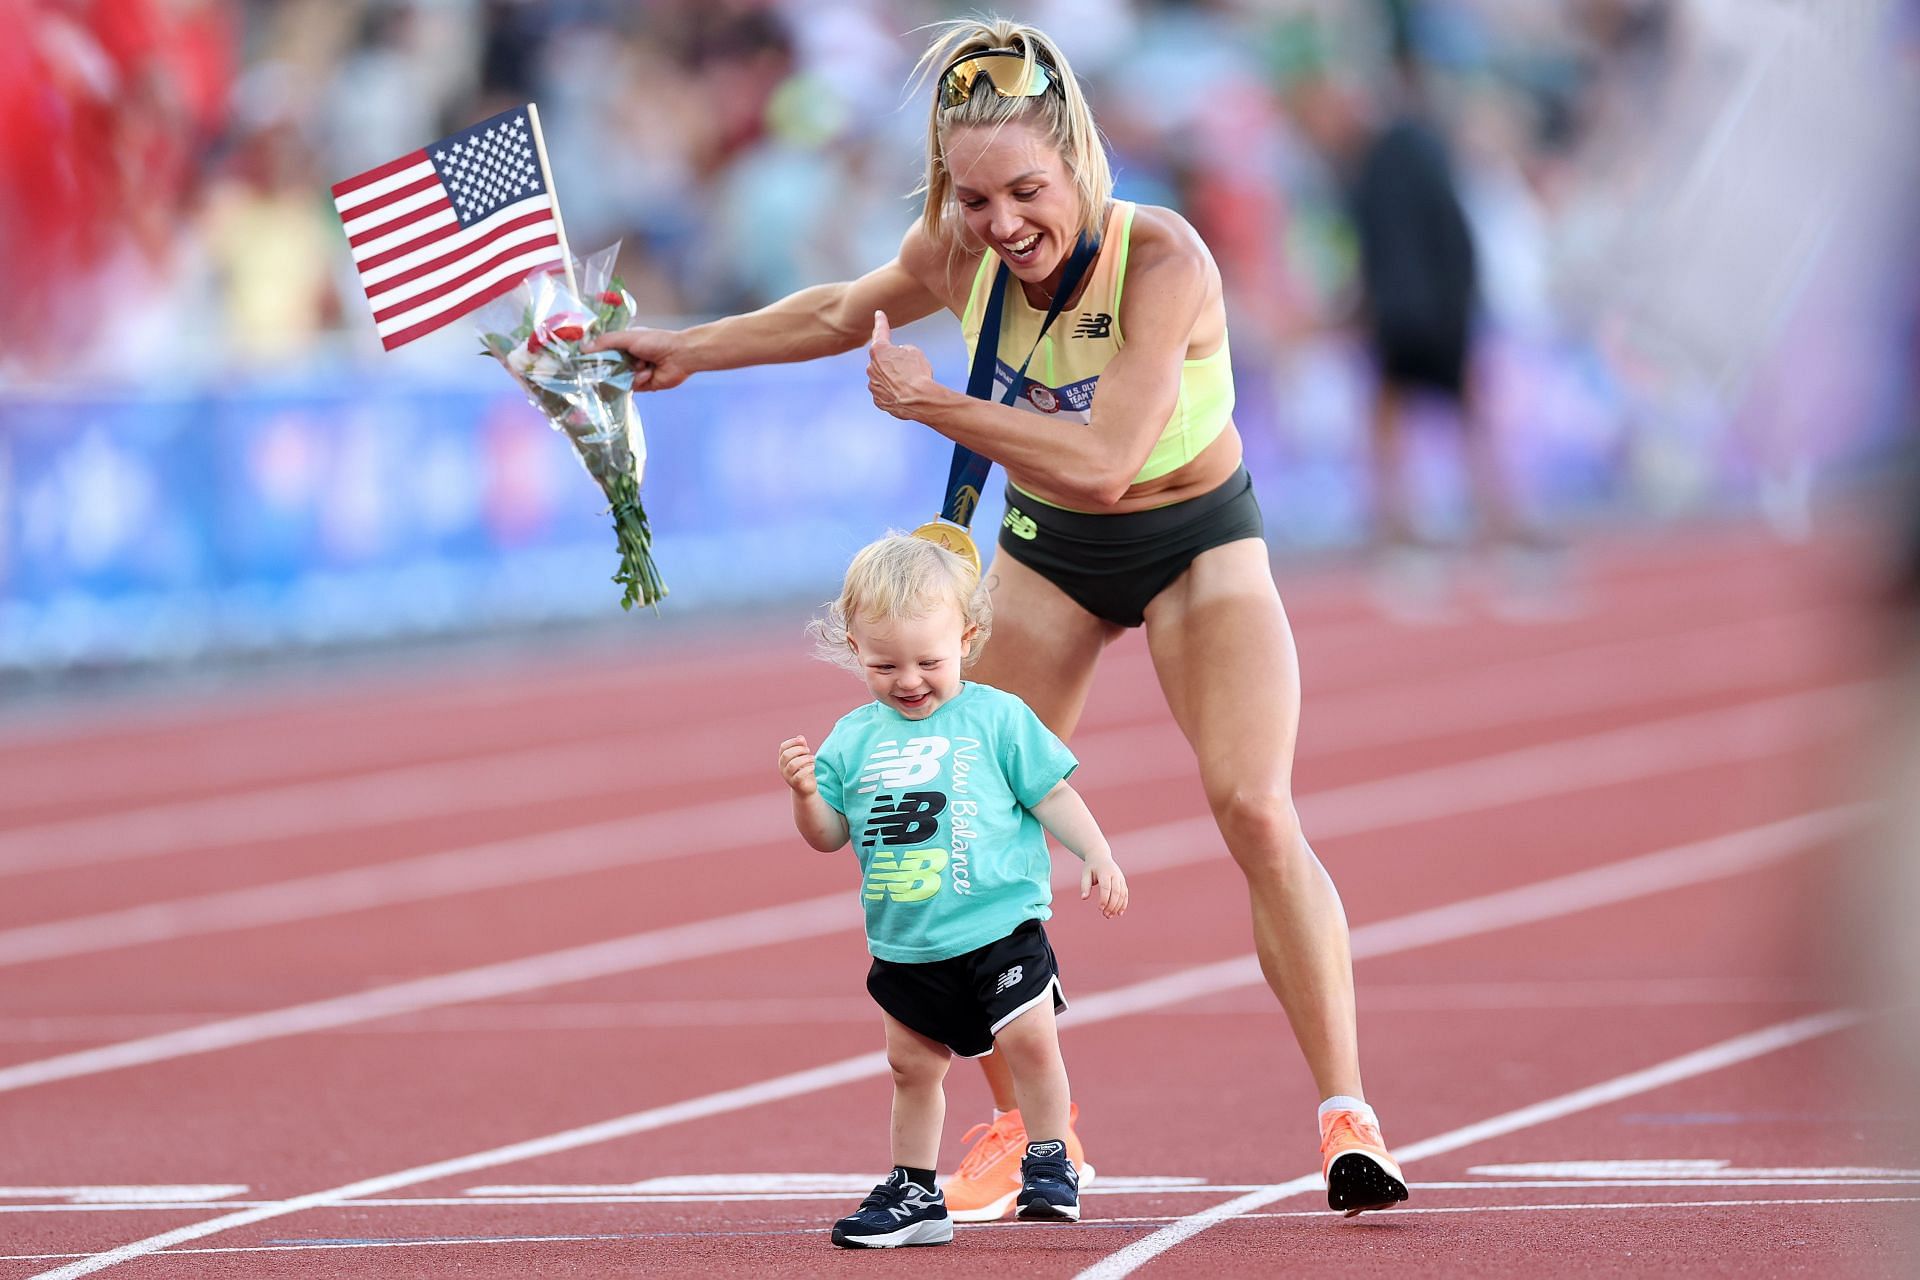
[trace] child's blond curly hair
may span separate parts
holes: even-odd
[[[950,602],[958,606],[964,627],[975,631],[962,665],[970,665],[979,655],[991,629],[992,609],[987,589],[972,565],[959,555],[928,540],[895,531],[859,550],[848,567],[840,596],[826,605],[824,614],[810,622],[806,631],[814,642],[816,657],[857,673],[862,669],[848,637],[849,620],[858,618],[869,622],[897,618],[919,618]]]

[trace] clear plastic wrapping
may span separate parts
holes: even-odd
[[[646,456],[644,436],[632,393],[633,369],[630,357],[618,350],[585,353],[581,346],[592,337],[629,326],[634,314],[635,302],[613,271],[618,244],[576,261],[572,280],[557,271],[537,274],[475,313],[484,350],[508,370],[552,427],[568,437],[579,460],[607,498],[618,541],[621,565],[612,579],[623,586],[622,608],[655,604],[668,593],[652,557],[650,528],[639,497]]]

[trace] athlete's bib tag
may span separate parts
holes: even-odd
[[[967,529],[944,520],[935,520],[922,525],[913,531],[913,536],[925,539],[953,552],[968,561],[977,577],[982,569],[982,561],[978,550]]]

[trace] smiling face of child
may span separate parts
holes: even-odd
[[[976,630],[965,623],[957,602],[947,601],[919,617],[850,618],[847,635],[873,696],[909,719],[923,719],[960,692],[962,666]]]

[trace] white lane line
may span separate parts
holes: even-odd
[[[723,1193],[356,1198],[349,1202],[354,1209],[396,1208],[400,1209],[488,1207],[556,1207],[676,1205],[844,1203],[871,1188],[876,1176],[870,1171],[850,1190],[774,1193]],[[1408,1184],[1414,1192],[1532,1189],[1675,1189],[1814,1186],[1874,1188],[1915,1186],[1917,1179],[1739,1179],[1733,1180],[1610,1180],[1520,1181],[1493,1186],[1481,1182],[1415,1181]],[[80,1214],[226,1211],[280,1206],[281,1200],[192,1200],[165,1202],[0,1205],[0,1214]],[[1082,1198],[1229,1194],[1266,1190],[1268,1184],[1201,1184],[1112,1188],[1096,1184],[1082,1188]],[[1326,1209],[1291,1212],[1243,1214],[1237,1220],[1293,1216],[1328,1217]],[[1181,1216],[1171,1212],[1151,1219],[1105,1215],[1082,1222],[1179,1221]],[[1424,1205],[1392,1209],[1395,1213],[1429,1211]],[[1460,1206],[1462,1212],[1474,1207],[1513,1208],[1518,1206],[1489,1203],[1482,1206]],[[1833,1202],[1882,1199],[1887,1197],[1844,1197]],[[1675,1199],[1651,1203],[1695,1204],[1699,1201]],[[1726,1203],[1765,1203],[1757,1199]]]
[[[1355,929],[1353,955],[1358,960],[1568,914],[1762,867],[1829,841],[1858,822],[1861,812],[1853,807],[1822,811],[1626,860],[1616,864]],[[526,1161],[879,1076],[888,1070],[884,1053],[875,1052],[558,1133],[368,1179],[168,1231],[107,1251],[45,1274],[40,1280],[65,1280],[252,1223],[432,1181]],[[1257,958],[1249,954],[1076,1000],[1067,1029],[1262,981]],[[1465,1134],[1494,1135],[1487,1127],[1553,1106],[1549,1102],[1403,1150],[1403,1160],[1434,1153],[1434,1143]],[[1790,1027],[1857,1017],[1848,1013],[1786,1024]],[[1622,1080],[1650,1076],[1644,1071]]]
[[[1905,1180],[1920,1178],[1920,1170],[1869,1166],[1814,1167],[1737,1167],[1727,1159],[1652,1160],[1581,1160],[1471,1166],[1468,1173],[1496,1179],[1523,1178],[1539,1179],[1558,1178],[1656,1178],[1667,1181],[1689,1181],[1697,1179],[1830,1179],[1895,1178]]]
[[[686,856],[713,854],[723,832],[729,849],[792,841],[791,818],[782,796],[764,790],[746,796],[267,884],[0,930],[0,967],[23,964],[524,885]],[[1857,684],[1804,692],[1557,741],[1328,789],[1297,798],[1305,829],[1316,842],[1696,768],[1769,756],[1857,721],[1871,685]],[[1191,765],[1171,724],[1141,732],[1122,730],[1086,737],[1080,753],[1107,760],[1084,780],[1090,794],[1190,772]],[[1213,856],[1218,844],[1214,821],[1203,814],[1136,832],[1133,875]]]
[[[269,731],[358,743],[365,735],[341,732],[338,690],[300,685],[272,690],[281,701],[262,709],[254,698],[207,715],[205,697],[195,699],[191,716],[181,716],[179,702],[96,713],[63,709],[55,722],[0,724],[0,755],[32,751],[109,731],[114,735],[94,753],[108,761],[102,768],[66,755],[49,763],[30,758],[7,763],[20,783],[16,793],[0,795],[0,810],[53,798],[113,805],[132,798],[123,793],[103,793],[98,780],[122,774],[151,750],[150,745],[125,743],[128,729],[150,736],[167,731],[200,735],[222,754],[204,768],[223,768],[235,753],[269,764],[285,751],[264,751],[259,740]],[[439,665],[428,672],[384,672],[346,692],[346,698],[376,698],[382,718],[405,714],[417,720],[451,708],[468,713],[486,707],[543,704],[588,693],[646,692],[701,670],[707,655],[671,650],[663,657],[675,666],[663,671],[661,654],[642,666],[620,654],[589,648],[584,671],[564,677],[497,660],[462,663],[456,684]],[[1315,702],[1349,683],[1325,681],[1326,670],[1352,655],[1359,671],[1377,671],[1376,643],[1356,648],[1363,641],[1407,639],[1392,625],[1363,608],[1358,619],[1297,619],[1301,641],[1313,659]],[[1609,626],[1676,616],[1676,603],[1689,605],[1683,616],[1696,616],[1702,597],[1732,594],[1738,604],[1747,604],[1756,566],[1746,565],[1739,574],[1718,573],[1709,581],[1656,582],[1652,594],[1636,595],[1608,609]],[[1149,679],[1130,680],[1120,664],[1145,663],[1144,646],[1113,649],[1103,667],[1120,692],[1154,683]],[[302,769],[348,771],[357,763],[339,753],[308,754]],[[289,772],[248,763],[224,775],[229,781],[252,780]],[[1292,610],[1301,596],[1298,584],[1289,579],[1285,594]],[[1778,569],[1761,563],[1758,572],[1771,575]],[[1762,616],[1750,624],[1763,628],[1771,619]],[[1831,618],[1830,608],[1814,615]],[[1632,639],[1608,645],[1642,643]]]
[[[260,1245],[169,1249],[168,1255],[190,1256],[256,1253],[290,1253],[329,1250],[416,1248],[435,1248],[479,1244],[556,1244],[611,1241],[640,1241],[674,1238],[707,1241],[744,1235],[760,1236],[821,1235],[825,1227],[804,1226],[744,1231],[667,1231],[564,1235],[461,1237],[438,1239],[291,1242]],[[1386,1211],[1396,1216],[1498,1212],[1605,1212],[1715,1208],[1919,1204],[1920,1197],[1853,1197],[1591,1202],[1419,1207]],[[1148,1216],[1116,1216],[1082,1220],[1075,1234],[1106,1228],[1156,1224],[1170,1221],[1167,1215]],[[1326,1218],[1325,1210],[1261,1212],[1244,1215],[1247,1220]],[[88,1257],[77,1253],[0,1255],[0,1261],[42,1262]],[[1032,1230],[1031,1225],[1014,1223],[980,1223],[967,1225],[966,1231]]]
[[[872,1000],[852,995],[809,997],[718,997],[700,1000],[623,1000],[523,1003],[455,1006],[387,1019],[361,1028],[367,1034],[415,1036],[460,1033],[526,1033],[599,1032],[647,1027],[770,1027],[872,1022]],[[1831,1004],[1833,995],[1826,985],[1810,981],[1781,982],[1733,979],[1652,978],[1641,980],[1454,983],[1369,983],[1360,993],[1362,1013],[1494,1011],[1674,1006],[1724,1007],[1735,1004],[1778,1006]],[[151,1035],[196,1025],[221,1015],[206,1011],[0,1017],[0,1044],[69,1043]],[[1218,1017],[1223,1014],[1271,1012],[1271,995],[1265,991],[1245,990],[1209,999],[1202,1006],[1155,1010],[1160,1017]]]
[[[362,1023],[374,1019],[448,1005],[491,999],[712,955],[741,951],[743,936],[757,946],[792,941],[860,928],[861,916],[856,896],[845,892],[435,976],[0,1068],[0,1093]]]
[[[0,877],[120,862],[178,852],[363,829],[384,824],[501,810],[632,790],[636,777],[634,738],[523,749],[480,757],[390,768],[349,777],[254,788],[240,792],[25,826],[0,832]],[[688,738],[646,765],[647,784],[686,783],[736,775],[740,728],[724,724]],[[753,722],[765,726],[768,717],[758,712]]]
[[[854,897],[838,893],[401,983],[304,1004],[242,1016],[0,1068],[0,1093],[460,1003],[469,1003],[716,954],[724,954],[861,927]],[[1476,900],[1502,903],[1516,920],[1578,909],[1566,895],[1592,894],[1595,905],[1617,889],[1620,869],[1632,866],[1635,876],[1673,888],[1706,876],[1728,874],[1719,867],[1745,868],[1755,856],[1777,857],[1843,831],[1864,818],[1863,806],[1841,806],[1694,844]],[[1211,819],[1183,819],[1130,833],[1116,841],[1136,875],[1212,855]],[[1440,940],[1477,927],[1478,911],[1443,907],[1401,918],[1388,933],[1417,926]],[[1353,955],[1363,955],[1382,925],[1361,925],[1352,930]],[[1543,773],[1535,775],[1564,787],[1568,779]],[[1103,999],[1096,995],[1076,1002],[1083,1006]],[[1226,964],[1254,965],[1250,957]]]
[[[634,755],[623,738],[600,738],[417,765],[401,765],[342,777],[262,786],[192,800],[170,801],[0,830],[0,877],[132,860],[216,846],[298,837],[619,792],[634,782]],[[1568,712],[1642,703],[1688,690],[1700,692],[1746,687],[1780,676],[1781,652],[1795,659],[1807,645],[1803,613],[1643,640],[1605,643],[1514,663],[1514,671],[1467,672],[1460,688],[1426,679],[1319,696],[1305,743],[1316,752],[1430,738],[1445,733],[1551,718]],[[649,784],[742,777],[741,738],[767,720],[764,712],[707,727],[647,764]],[[1147,690],[1136,707],[1111,700],[1101,708],[1105,717],[1160,709],[1158,687],[1143,678],[1120,687]],[[1157,714],[1153,724],[1084,735],[1076,747],[1089,753],[1109,734],[1163,735],[1168,729]],[[840,703],[822,700],[785,713],[795,724],[831,719]]]
[[[250,1190],[246,1184],[203,1184],[169,1185],[153,1185],[43,1186],[0,1186],[0,1199],[61,1199],[74,1204],[89,1205],[108,1203],[123,1207],[163,1201],[194,1200],[223,1200]]]
[[[330,998],[0,1068],[0,1093],[339,1027],[450,1004],[474,1002],[716,954],[725,954],[862,927],[855,897],[839,893]],[[1352,929],[1353,956],[1373,955],[1375,946],[1394,947],[1409,929],[1429,941],[1442,941],[1481,931],[1490,909],[1509,924],[1537,920],[1600,904],[1737,873],[1842,834],[1866,818],[1866,807],[1853,805],[1826,809],[1468,901]],[[1133,833],[1122,845],[1137,874],[1191,855],[1190,846],[1164,846],[1157,862],[1151,855],[1163,831],[1182,833],[1194,823],[1185,820]],[[1256,960],[1246,956],[1196,970],[1232,978],[1229,987],[1260,980]],[[1170,983],[1184,1000],[1184,974],[1126,989],[1147,995]],[[1075,998],[1076,1010],[1098,1009],[1116,993]],[[1168,1003],[1151,994],[1142,1008]]]
[[[706,1241],[748,1235],[760,1237],[822,1235],[826,1227],[807,1226],[741,1231],[669,1231],[560,1235],[462,1237],[439,1239],[290,1242],[261,1245],[169,1249],[168,1256],[184,1256],[408,1248],[440,1248],[478,1244],[557,1244],[611,1241],[641,1241],[671,1238]],[[1603,1212],[1749,1207],[1920,1204],[1920,1197],[1762,1198],[1723,1200],[1672,1200],[1627,1202],[1555,1203],[1404,1208],[1387,1212],[1397,1215],[1447,1214],[1497,1212]],[[1156,1224],[1170,1221],[1167,1215],[1119,1216],[1083,1219],[1075,1234],[1106,1228]],[[1247,1220],[1327,1217],[1326,1211],[1282,1211],[1245,1214]],[[0,1255],[0,1261],[40,1262],[88,1257],[77,1253]],[[1030,1225],[1004,1222],[969,1224],[966,1231],[1033,1230]]]
[[[1838,1010],[1797,1019],[1738,1036],[1650,1067],[1497,1116],[1397,1149],[1395,1155],[1402,1165],[1550,1122],[1770,1054],[1857,1025],[1865,1015],[1853,1010]],[[1120,1280],[1158,1256],[1210,1228],[1296,1194],[1324,1189],[1321,1175],[1316,1172],[1242,1196],[1184,1218],[1130,1244],[1080,1272],[1076,1280]]]

